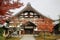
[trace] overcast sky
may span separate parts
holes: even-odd
[[[59,18],[58,17],[60,14],[60,0],[21,0],[22,3],[23,1],[24,6],[21,7],[21,8],[14,10],[14,14],[18,13],[19,11],[23,9],[25,5],[27,5],[28,2],[30,2],[31,6],[41,13],[42,14],[50,18],[55,20]]]

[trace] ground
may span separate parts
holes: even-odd
[[[7,40],[60,40],[60,35],[56,35],[49,33],[45,33],[45,36],[44,33],[40,33],[40,34],[35,35],[37,34],[33,35],[34,34],[27,34],[21,35],[18,37],[10,37],[6,39]],[[6,38],[1,36],[0,39],[1,40],[5,40],[5,39]],[[20,36],[21,36],[21,37],[20,38]]]
[[[25,35],[24,34],[20,40],[35,40],[34,36],[29,34]]]
[[[5,37],[1,36],[0,35],[0,40],[5,40]]]

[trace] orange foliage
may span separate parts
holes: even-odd
[[[36,19],[38,30],[44,30],[42,31],[48,30],[46,31],[52,32],[53,30],[53,24],[51,20],[49,19],[44,19],[44,21],[43,21],[40,19],[38,19],[37,21]]]
[[[0,19],[3,19],[3,17],[2,16],[5,16],[6,17],[5,15],[8,15],[8,14],[11,15],[12,12],[9,11],[11,9],[19,8],[20,7],[23,6],[23,3],[20,3],[19,0],[17,0],[16,2],[12,1],[13,3],[10,3],[11,0],[0,0]],[[9,12],[7,13],[7,12]],[[10,13],[10,14],[9,13]],[[8,16],[7,17],[8,17]],[[3,21],[3,20],[2,21]]]

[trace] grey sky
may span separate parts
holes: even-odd
[[[21,9],[22,10],[27,3],[30,2],[32,7],[34,8],[42,14],[48,17],[50,17],[50,18],[55,20],[58,19],[58,15],[60,15],[60,0],[22,0],[20,1],[24,3],[24,6],[18,9],[14,10],[14,14],[18,13]]]

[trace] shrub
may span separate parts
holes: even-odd
[[[4,29],[2,28],[0,28],[0,36],[3,36],[3,33]]]

